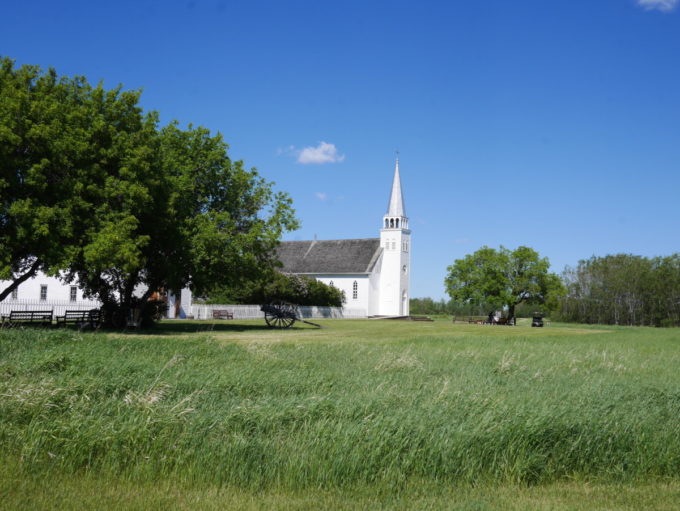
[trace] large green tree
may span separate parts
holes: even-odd
[[[91,229],[92,209],[98,198],[97,179],[115,163],[119,133],[138,131],[140,121],[140,111],[136,104],[138,96],[137,92],[105,91],[101,86],[91,87],[83,77],[59,77],[53,69],[45,73],[35,66],[15,67],[12,59],[0,59],[0,280],[10,281],[0,291],[1,301],[20,284],[40,271],[49,274],[56,274],[68,265],[80,248],[84,233]]]
[[[447,269],[448,273],[445,282],[446,290],[453,300],[463,303],[476,304],[486,304],[494,308],[506,307],[510,318],[515,317],[515,308],[521,303],[542,304],[549,302],[556,303],[556,299],[563,291],[563,286],[559,277],[549,272],[549,262],[547,258],[541,258],[537,252],[529,247],[521,246],[513,251],[502,246],[498,249],[484,247],[462,259],[455,260]]]
[[[175,123],[160,128],[156,112],[144,113],[139,105],[140,92],[90,86],[84,78],[59,78],[54,70],[44,73],[31,65],[15,69],[12,60],[3,59],[0,80],[0,279],[12,281],[0,294],[2,300],[14,287],[39,271],[62,276],[67,281],[77,281],[86,294],[101,299],[107,308],[146,307],[146,300],[155,290],[177,290],[190,285],[198,294],[220,283],[236,283],[252,278],[274,266],[274,249],[283,231],[297,227],[290,198],[241,162],[230,160],[223,138],[201,127],[182,129]]]

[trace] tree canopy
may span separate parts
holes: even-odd
[[[263,272],[259,278],[235,285],[217,287],[208,293],[208,303],[217,304],[261,304],[270,302],[276,299],[284,300],[298,305],[329,306],[341,307],[345,301],[344,292],[336,287],[325,284],[315,279],[299,275],[283,273],[277,270]]]
[[[161,289],[178,290],[189,285],[197,294],[220,283],[234,283],[249,279],[274,266],[274,249],[283,231],[298,227],[289,195],[279,192],[253,168],[247,169],[242,161],[231,161],[223,138],[201,127],[180,128],[176,122],[160,128],[157,112],[144,113],[139,105],[140,91],[106,90],[102,85],[90,86],[84,77],[58,77],[54,69],[44,73],[34,66],[16,67],[7,57],[0,63],[0,278],[12,282],[0,291],[0,300],[22,281],[41,271],[78,282],[87,295],[99,298],[103,303],[128,307],[137,302],[143,305],[150,294]]]
[[[549,272],[549,262],[547,258],[541,258],[537,252],[529,247],[521,246],[513,251],[501,246],[498,250],[484,246],[474,253],[457,260],[447,268],[448,273],[445,282],[446,289],[452,300],[472,304],[486,304],[494,309],[507,307],[509,317],[515,317],[515,308],[522,303],[534,304],[555,303],[557,298],[563,291],[563,286],[559,277]]]

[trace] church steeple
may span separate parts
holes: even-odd
[[[403,316],[409,314],[409,292],[411,239],[408,218],[406,216],[402,191],[399,167],[399,160],[397,156],[387,212],[383,218],[383,223],[380,233],[380,243],[382,248],[380,272],[378,287],[378,314],[388,316]]]
[[[405,214],[405,210],[399,171],[399,160],[397,157],[395,164],[395,168],[391,192],[386,215],[383,217],[384,229],[408,229],[408,219]]]
[[[395,169],[390,199],[388,205],[387,216],[394,217],[405,217],[405,212],[399,172],[399,159],[396,157]]]

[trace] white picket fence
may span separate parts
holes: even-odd
[[[35,300],[30,300],[22,299],[14,300],[8,298],[0,303],[0,315],[7,316],[13,311],[24,311],[28,310],[35,311],[53,311],[53,316],[63,316],[66,310],[88,310],[101,307],[101,303],[97,301],[78,301],[72,302],[68,300],[63,301],[45,300],[47,301]]]
[[[260,319],[264,318],[264,314],[260,309],[260,305],[215,305],[193,304],[191,307],[191,313],[195,319],[205,320],[208,319],[213,319],[213,310],[226,310],[233,313],[234,319]],[[340,307],[329,307],[301,306],[297,308],[303,319],[365,319],[368,313],[362,309],[347,309]]]

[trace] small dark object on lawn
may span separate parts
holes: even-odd
[[[543,327],[544,325],[543,317],[541,313],[534,313],[533,315],[531,327]]]

